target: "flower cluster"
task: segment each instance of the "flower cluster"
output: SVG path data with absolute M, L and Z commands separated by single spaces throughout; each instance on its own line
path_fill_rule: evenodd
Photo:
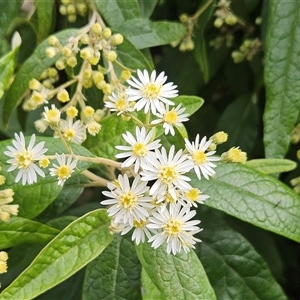
M 201 241 L 193 235 L 203 230 L 198 226 L 200 220 L 192 220 L 196 213 L 192 208 L 203 202 L 209 197 L 190 184 L 191 178 L 186 174 L 193 170 L 199 179 L 208 179 L 215 174 L 215 162 L 220 159 L 214 155 L 215 151 L 208 148 L 213 144 L 213 139 L 201 138 L 198 134 L 193 142 L 185 138 L 185 149 L 176 150 L 173 144 L 168 151 L 159 139 L 155 139 L 155 131 L 150 126 L 162 124 L 165 134 L 175 135 L 174 127 L 181 126 L 183 122 L 188 120 L 188 114 L 184 113 L 185 109 L 180 104 L 175 108 L 169 108 L 175 104 L 171 99 L 177 96 L 176 86 L 171 83 L 166 83 L 167 77 L 162 73 L 157 76 L 155 70 L 149 75 L 147 71 L 137 70 L 138 79 L 133 77 L 127 81 L 130 87 L 126 89 L 121 101 L 115 94 L 107 107 L 119 114 L 130 114 L 132 110 L 143 111 L 152 121 L 148 119 L 148 123 L 136 128 L 134 134 L 128 131 L 122 135 L 126 145 L 117 145 L 116 149 L 120 151 L 115 157 L 125 159 L 121 166 L 125 173 L 118 176 L 117 180 L 108 183 L 107 187 L 111 191 L 103 191 L 104 195 L 109 198 L 100 203 L 109 206 L 108 213 L 112 219 L 111 231 L 125 234 L 132 230 L 132 239 L 138 244 L 147 240 L 156 249 L 165 242 L 167 246 L 167 252 L 175 254 L 182 250 L 186 252 L 195 247 L 196 242 Z M 130 105 L 131 101 L 135 101 L 134 106 Z M 133 180 L 129 179 L 132 174 Z
M 7 264 L 8 256 L 6 252 L 2 251 L 0 251 L 0 274 L 8 272 L 7 271 Z
M 11 158 L 7 160 L 7 163 L 11 165 L 8 169 L 9 172 L 19 169 L 15 179 L 15 183 L 21 180 L 23 185 L 36 183 L 38 179 L 38 176 L 45 177 L 45 174 L 42 168 L 47 168 L 50 162 L 47 156 L 45 155 L 48 149 L 44 147 L 45 143 L 42 141 L 35 145 L 36 138 L 34 134 L 31 137 L 28 146 L 26 146 L 25 137 L 21 131 L 19 135 L 15 133 L 15 140 L 12 140 L 13 146 L 7 146 L 8 151 L 5 151 L 4 154 Z M 53 164 L 53 168 L 49 170 L 51 176 L 56 176 L 58 180 L 58 184 L 61 185 L 72 175 L 77 163 L 77 159 L 73 160 L 71 154 L 66 161 L 65 153 L 60 155 L 56 153 L 55 157 L 59 164 L 60 165 Z M 1 196 L 4 191 L 0 191 L 0 198 Z M 14 194 L 12 193 L 9 199 Z M 8 203 L 6 199 L 6 203 Z

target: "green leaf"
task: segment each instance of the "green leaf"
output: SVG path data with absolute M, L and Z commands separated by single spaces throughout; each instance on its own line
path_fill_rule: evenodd
M 103 118 L 100 122 L 102 128 L 98 134 L 94 137 L 89 135 L 87 139 L 84 143 L 84 146 L 97 156 L 106 158 L 115 159 L 115 155 L 120 152 L 114 147 L 117 145 L 125 145 L 126 143 L 122 137 L 122 133 L 125 133 L 127 130 L 133 132 L 136 126 L 136 124 L 132 121 L 123 121 L 121 117 L 115 114 L 111 114 L 110 116 Z
M 53 65 L 59 56 L 55 56 L 54 58 L 50 58 L 46 57 L 45 51 L 48 46 L 48 41 L 44 40 L 36 49 L 32 55 L 22 66 L 18 72 L 8 91 L 5 101 L 3 111 L 3 122 L 4 126 L 7 126 L 9 118 L 12 112 L 19 103 L 24 96 L 28 88 L 30 80 L 34 78 L 38 79 L 40 77 L 44 70 Z M 80 31 L 77 29 L 68 29 L 55 34 L 55 35 L 59 40 L 62 44 L 66 43 L 69 38 L 76 35 Z
M 141 297 L 140 285 L 141 285 L 140 279 L 141 267 L 136 254 L 135 248 L 129 237 L 125 238 L 120 236 L 115 236 L 114 239 L 106 249 L 98 257 L 88 264 L 85 276 L 83 287 L 82 299 L 90 300 L 107 299 L 140 299 Z
M 11 188 L 14 192 L 14 204 L 19 204 L 19 216 L 28 218 L 30 219 L 35 217 L 41 213 L 58 195 L 62 189 L 62 187 L 58 185 L 58 182 L 56 178 L 50 175 L 48 170 L 45 170 L 45 178 L 38 177 L 37 183 L 23 186 L 21 182 L 15 183 L 15 179 L 19 169 L 17 169 L 11 172 L 6 172 L 9 166 L 6 162 L 9 157 L 3 154 L 0 158 L 0 162 L 3 169 L 1 173 L 5 174 L 6 181 L 2 188 Z M 45 142 L 45 148 L 48 148 L 47 155 L 53 155 L 56 153 L 62 154 L 67 152 L 63 144 L 59 139 L 48 137 L 36 137 L 36 143 L 43 141 Z M 74 154 L 86 156 L 90 157 L 94 155 L 81 145 L 71 143 L 71 147 Z M 81 172 L 89 167 L 91 163 L 78 161 L 76 169 L 73 174 L 74 175 Z M 7 140 L 0 143 L 0 152 L 3 153 L 6 149 L 8 145 L 11 145 L 11 140 Z M 25 137 L 26 145 L 29 143 L 29 137 Z
M 204 229 L 198 236 L 202 241 L 202 243 L 197 244 L 196 251 L 202 263 L 211 284 L 214 289 L 217 299 L 287 299 L 283 291 L 273 277 L 266 263 L 249 242 L 241 235 L 235 231 L 224 222 L 218 213 L 208 209 L 201 211 L 201 224 Z
M 4 93 L 9 87 L 10 81 L 15 69 L 15 58 L 18 47 L 4 56 L 0 58 L 0 101 Z
M 222 163 L 217 165 L 216 172 L 216 176 L 208 180 L 204 180 L 199 181 L 195 175 L 191 174 L 191 184 L 200 189 L 211 197 L 205 203 L 205 205 L 215 208 L 244 221 L 248 222 L 254 225 L 296 241 L 300 242 L 300 228 L 298 225 L 300 221 L 300 197 L 292 190 L 272 176 L 266 175 L 251 169 L 241 164 L 227 163 Z
M 156 287 L 154 283 L 152 282 L 150 278 L 147 274 L 143 268 L 142 271 L 141 275 L 142 285 L 142 290 L 143 300 L 154 300 L 152 299 L 159 300 L 164 300 L 164 299 L 161 293 Z
M 152 62 L 151 62 L 138 50 L 136 48 L 133 44 L 124 37 L 124 40 L 122 44 L 118 46 L 118 61 L 119 61 L 128 68 L 135 70 L 138 69 L 144 69 L 151 70 L 152 68 Z
M 264 117 L 264 135 L 265 153 L 267 158 L 282 158 L 286 153 L 288 149 L 290 141 L 290 135 L 297 119 L 298 114 L 300 107 L 300 73 L 299 75 L 300 63 L 299 57 L 300 51 L 300 26 L 298 19 L 300 12 L 300 1 L 271 1 L 269 5 L 268 27 L 267 36 L 265 62 L 265 75 L 266 97 L 267 95 Z
M 147 243 L 144 243 L 136 246 L 137 254 L 145 271 L 153 283 L 160 292 L 163 299 L 185 299 L 189 300 L 194 299 L 216 299 L 214 292 L 207 278 L 204 270 L 199 260 L 194 252 L 184 253 L 184 252 L 175 256 L 171 254 L 167 254 L 165 246 L 162 246 L 155 250 Z
M 32 299 L 63 281 L 79 270 L 96 257 L 106 248 L 113 238 L 108 229 L 110 222 L 105 210 L 100 209 L 91 212 L 78 219 L 69 225 L 48 244 L 39 254 L 27 269 L 9 286 L 0 294 L 0 299 Z
M 3 249 L 12 247 L 20 244 L 29 243 L 41 243 L 48 242 L 54 238 L 59 232 L 59 230 L 40 223 L 38 222 L 25 219 L 18 217 L 13 217 L 6 222 L 0 222 L 0 248 Z
M 51 28 L 53 11 L 55 1 L 53 0 L 46 0 L 48 1 L 42 0 L 36 0 L 36 5 L 38 21 L 38 37 L 39 41 L 43 40 L 49 33 Z
M 148 0 L 146 1 L 142 0 L 138 0 L 139 5 L 141 14 L 144 18 L 149 18 L 151 15 L 158 1 L 159 0 Z
M 5 5 L 2 5 L 0 13 L 0 38 L 2 42 L 4 39 L 4 37 L 8 30 L 10 25 L 12 24 L 12 22 L 19 12 L 20 9 L 23 2 L 22 0 L 11 0 L 6 2 L 5 1 Z
M 292 170 L 296 168 L 297 167 L 297 163 L 291 160 L 285 159 L 253 159 L 246 162 L 245 165 L 260 172 L 267 174 L 278 173 L 287 172 Z
M 176 106 L 181 103 L 183 105 L 181 106 L 187 109 L 183 112 L 188 114 L 190 116 L 196 112 L 204 103 L 204 101 L 202 98 L 195 96 L 193 96 L 181 95 L 171 100 L 175 103 Z
M 257 106 L 255 105 L 253 97 L 247 95 L 241 96 L 227 106 L 219 120 L 216 126 L 215 132 L 221 131 L 225 131 L 228 135 L 228 141 L 223 144 L 218 146 L 218 151 L 221 153 L 225 151 L 234 146 L 238 146 L 244 151 L 250 153 L 254 146 L 257 138 L 259 125 L 258 110 Z
M 175 22 L 169 22 L 165 21 L 153 22 L 147 19 L 133 19 L 119 25 L 120 26 L 113 29 L 123 34 L 137 49 L 142 49 L 162 45 L 168 44 L 176 40 L 181 39 L 185 35 L 186 29 L 183 25 Z
M 197 25 L 195 26 L 194 35 L 195 47 L 193 53 L 197 62 L 198 63 L 203 74 L 204 81 L 207 83 L 209 79 L 210 75 L 209 68 L 209 63 L 207 55 L 207 45 L 204 36 L 206 24 L 211 20 L 211 17 L 215 9 L 215 5 L 214 1 L 210 0 L 206 0 L 197 11 L 203 10 L 199 17 L 197 21 Z
M 108 25 L 114 29 L 116 27 L 123 24 L 128 20 L 136 19 L 140 17 L 140 9 L 137 0 L 126 1 L 122 0 L 93 0 L 98 10 L 105 20 Z

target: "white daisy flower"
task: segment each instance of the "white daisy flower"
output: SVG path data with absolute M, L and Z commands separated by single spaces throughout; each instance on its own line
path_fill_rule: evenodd
M 161 112 L 161 103 L 172 105 L 174 105 L 174 103 L 168 99 L 173 98 L 178 96 L 178 90 L 175 89 L 178 87 L 171 82 L 166 84 L 167 76 L 164 76 L 164 72 L 160 73 L 156 78 L 156 71 L 154 71 L 149 75 L 147 70 L 142 71 L 137 69 L 137 73 L 139 80 L 132 76 L 131 79 L 127 80 L 130 87 L 124 91 L 129 96 L 128 101 L 134 101 L 138 100 L 135 105 L 135 109 L 140 110 L 144 108 L 144 112 L 146 113 L 151 110 L 151 112 L 155 115 L 157 111 Z
M 112 190 L 110 192 L 106 191 L 103 191 L 103 194 L 112 199 L 105 200 L 100 203 L 106 205 L 112 205 L 108 209 L 108 215 L 114 218 L 115 223 L 123 222 L 124 224 L 128 224 L 133 227 L 134 221 L 135 220 L 139 222 L 144 221 L 149 217 L 149 210 L 153 208 L 153 204 L 149 203 L 152 201 L 152 197 L 145 197 L 144 194 L 148 191 L 147 182 L 141 182 L 139 176 L 136 176 L 131 187 L 129 181 L 127 174 L 123 175 L 119 174 L 117 184 L 111 184 L 107 186 Z
M 19 182 L 22 178 L 22 184 L 25 185 L 26 183 L 31 184 L 37 182 L 37 174 L 45 178 L 44 172 L 34 163 L 44 158 L 46 153 L 48 149 L 44 147 L 45 142 L 40 142 L 34 146 L 36 138 L 34 134 L 32 135 L 27 148 L 26 148 L 24 135 L 21 131 L 19 135 L 15 133 L 15 140 L 12 140 L 14 147 L 10 146 L 7 147 L 8 150 L 3 153 L 11 158 L 6 162 L 12 165 L 8 169 L 8 173 L 16 169 L 20 169 L 16 177 L 15 182 Z
M 117 154 L 115 158 L 124 158 L 129 157 L 122 163 L 122 167 L 129 167 L 134 164 L 134 172 L 137 173 L 140 167 L 141 163 L 146 163 L 146 160 L 151 160 L 155 155 L 152 150 L 158 149 L 161 145 L 159 140 L 155 140 L 150 142 L 154 134 L 152 130 L 147 134 L 145 127 L 140 128 L 136 126 L 136 138 L 128 131 L 122 135 L 124 139 L 131 146 L 116 146 L 116 149 L 125 151 L 127 152 Z
M 195 248 L 195 243 L 202 241 L 192 235 L 196 234 L 202 230 L 197 225 L 201 222 L 198 220 L 194 220 L 188 221 L 196 215 L 196 211 L 191 211 L 189 206 L 182 207 L 180 203 L 179 203 L 168 206 L 170 207 L 154 214 L 149 220 L 148 228 L 160 231 L 149 239 L 149 242 L 153 242 L 151 246 L 155 249 L 162 245 L 165 241 L 167 244 L 167 253 L 170 254 L 171 252 L 175 255 L 177 252 L 181 252 L 182 248 L 185 252 L 189 252 L 191 248 Z
M 118 116 L 126 112 L 133 112 L 134 110 L 133 105 L 132 107 L 131 102 L 128 101 L 128 94 L 127 96 L 124 92 L 120 92 L 116 93 L 112 92 L 112 94 L 107 98 L 111 101 L 106 101 L 104 105 L 108 108 L 113 112 L 117 112 L 117 114 Z
M 58 179 L 58 185 L 63 185 L 67 179 L 71 177 L 71 175 L 76 167 L 77 163 L 77 159 L 73 160 L 72 156 L 70 155 L 66 161 L 66 159 L 65 154 L 59 155 L 57 152 L 55 155 L 58 165 L 57 164 L 53 164 L 53 168 L 49 169 L 51 177 L 52 176 L 56 176 Z
M 187 150 L 190 154 L 191 155 L 190 159 L 193 161 L 194 167 L 195 172 L 199 180 L 201 179 L 201 174 L 207 179 L 215 174 L 215 170 L 213 168 L 217 167 L 216 166 L 212 161 L 219 161 L 220 159 L 219 157 L 211 156 L 217 151 L 213 151 L 205 152 L 211 144 L 213 140 L 206 140 L 206 137 L 202 138 L 201 143 L 200 141 L 200 137 L 198 133 L 195 140 L 195 141 L 191 143 L 188 139 L 185 139 L 185 145 Z
M 121 235 L 124 235 L 134 228 L 134 230 L 132 234 L 132 241 L 136 241 L 134 242 L 138 245 L 141 243 L 145 242 L 147 236 L 147 239 L 150 239 L 152 235 L 158 233 L 155 230 L 147 228 L 147 225 L 149 222 L 148 218 L 146 221 L 141 220 L 139 221 L 134 220 L 133 222 L 133 226 L 132 226 L 128 224 L 127 225 L 121 233 Z
M 192 188 L 188 190 L 183 192 L 182 193 L 180 199 L 180 200 L 184 200 L 186 202 L 179 201 L 182 205 L 186 205 L 187 204 L 191 206 L 198 207 L 197 203 L 202 204 L 203 204 L 205 200 L 207 200 L 210 196 L 202 193 L 198 188 Z
M 167 135 L 170 131 L 170 134 L 174 136 L 175 135 L 175 131 L 173 126 L 183 126 L 182 122 L 185 122 L 189 120 L 187 117 L 188 117 L 188 113 L 182 113 L 184 112 L 186 108 L 181 108 L 181 104 L 180 104 L 175 108 L 169 109 L 169 104 L 165 105 L 167 106 L 161 105 L 161 113 L 155 115 L 159 118 L 150 122 L 153 124 L 157 124 L 162 123 L 165 130 L 165 135 Z
M 70 141 L 81 145 L 86 138 L 86 129 L 81 120 L 78 120 L 74 122 L 73 118 L 67 118 L 67 120 L 61 120 L 61 132 L 67 141 Z
M 43 114 L 43 120 L 47 122 L 51 129 L 55 130 L 59 127 L 60 121 L 61 112 L 60 111 L 58 108 L 57 109 L 53 103 L 50 110 L 47 106 L 46 108 L 45 106 Z
M 189 177 L 182 175 L 189 171 L 193 168 L 193 163 L 188 159 L 188 155 L 184 154 L 182 149 L 175 154 L 175 147 L 176 146 L 172 145 L 168 155 L 166 150 L 163 146 L 161 150 L 155 149 L 155 155 L 156 157 L 141 165 L 142 169 L 140 173 L 143 181 L 157 180 L 151 187 L 149 192 L 153 197 L 157 197 L 159 202 L 166 192 L 170 193 L 172 197 L 177 200 L 176 189 L 189 189 L 190 185 L 186 182 L 191 180 Z

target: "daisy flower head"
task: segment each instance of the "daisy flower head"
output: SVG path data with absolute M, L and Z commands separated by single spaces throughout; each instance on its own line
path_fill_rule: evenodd
M 6 162 L 11 165 L 8 169 L 8 173 L 18 168 L 19 171 L 15 179 L 15 182 L 19 182 L 22 178 L 22 184 L 25 185 L 26 183 L 31 184 L 37 182 L 37 174 L 42 177 L 46 177 L 44 173 L 36 163 L 37 162 L 45 157 L 44 153 L 46 153 L 48 149 L 44 147 L 45 142 L 40 142 L 36 145 L 34 145 L 36 140 L 35 134 L 32 135 L 29 142 L 28 147 L 26 147 L 25 138 L 22 132 L 21 131 L 19 135 L 15 132 L 15 140 L 12 140 L 13 146 L 7 146 L 8 151 L 6 151 L 3 153 L 11 158 Z
M 185 252 L 189 252 L 191 248 L 195 248 L 196 242 L 202 242 L 199 239 L 192 236 L 202 230 L 197 225 L 201 222 L 198 220 L 190 220 L 195 216 L 196 212 L 195 210 L 191 211 L 189 206 L 182 206 L 179 202 L 174 205 L 170 205 L 169 208 L 157 212 L 149 218 L 149 224 L 146 226 L 150 229 L 160 231 L 148 240 L 153 243 L 151 245 L 155 250 L 165 242 L 167 245 L 167 253 L 170 254 L 171 252 L 175 255 L 177 252 L 181 252 L 182 248 Z
M 175 89 L 178 87 L 171 82 L 165 84 L 167 77 L 163 71 L 156 78 L 156 73 L 155 69 L 150 75 L 147 70 L 142 71 L 137 69 L 138 80 L 133 75 L 127 82 L 131 86 L 124 91 L 129 96 L 128 101 L 137 101 L 135 105 L 135 109 L 139 111 L 144 108 L 144 112 L 146 113 L 151 110 L 151 111 L 155 116 L 157 111 L 161 112 L 161 103 L 172 105 L 174 105 L 174 103 L 168 99 L 173 98 L 178 96 L 178 90 Z
M 77 163 L 77 159 L 73 160 L 72 156 L 70 155 L 66 160 L 66 157 L 64 153 L 60 156 L 57 152 L 55 155 L 58 165 L 57 164 L 53 164 L 53 168 L 49 169 L 51 177 L 52 176 L 56 176 L 58 179 L 58 185 L 63 185 L 67 179 L 71 177 L 71 175 L 76 167 Z
M 114 184 L 108 185 L 108 188 L 112 188 L 111 191 L 103 191 L 103 194 L 112 199 L 108 199 L 101 202 L 101 204 L 106 205 L 111 205 L 108 209 L 108 215 L 114 218 L 114 223 L 121 223 L 128 224 L 133 227 L 135 219 L 137 222 L 144 221 L 149 217 L 149 211 L 153 206 L 151 203 L 152 197 L 148 197 L 144 196 L 148 191 L 147 182 L 143 182 L 140 180 L 140 176 L 136 176 L 132 184 L 130 184 L 127 174 L 121 175 L 121 173 L 118 177 L 118 184 Z
M 169 109 L 169 105 L 164 106 L 162 103 L 161 108 L 161 113 L 157 113 L 157 115 L 158 119 L 152 121 L 151 123 L 153 124 L 157 124 L 162 123 L 165 131 L 165 135 L 167 135 L 170 131 L 170 134 L 174 136 L 175 135 L 175 131 L 173 126 L 183 126 L 182 122 L 185 122 L 189 120 L 188 118 L 188 114 L 184 112 L 186 108 L 181 108 L 181 103 L 175 108 Z
M 112 92 L 112 94 L 107 98 L 110 100 L 105 102 L 105 107 L 109 108 L 111 112 L 117 112 L 117 114 L 118 116 L 124 113 L 129 112 L 133 112 L 134 110 L 133 105 L 132 107 L 131 102 L 128 101 L 128 95 L 124 92 L 118 92 L 116 93 Z
M 167 192 L 176 200 L 177 198 L 176 189 L 187 189 L 191 188 L 188 182 L 191 179 L 183 174 L 189 171 L 193 168 L 193 163 L 188 159 L 188 155 L 184 154 L 182 149 L 175 153 L 175 147 L 176 146 L 172 145 L 168 154 L 163 146 L 161 150 L 155 149 L 155 153 L 156 157 L 151 159 L 151 161 L 141 164 L 142 170 L 140 173 L 143 181 L 149 181 L 156 180 L 150 189 L 149 193 L 154 197 L 157 197 L 159 202 L 160 200 Z
M 139 221 L 135 220 L 133 222 L 133 226 L 132 226 L 128 224 L 127 225 L 121 233 L 121 235 L 124 235 L 134 228 L 132 235 L 132 241 L 136 241 L 134 242 L 138 245 L 141 243 L 145 242 L 146 238 L 149 239 L 150 239 L 152 235 L 157 233 L 155 230 L 147 228 L 147 225 L 149 222 L 148 218 L 146 221 L 142 220 Z
M 81 120 L 78 120 L 74 122 L 73 118 L 67 118 L 67 120 L 61 120 L 61 132 L 64 137 L 67 141 L 73 142 L 81 145 L 86 138 L 86 129 Z
M 47 107 L 44 108 L 43 116 L 43 120 L 47 122 L 50 127 L 50 128 L 54 130 L 58 128 L 60 123 L 60 118 L 61 114 L 59 109 L 54 106 L 56 105 L 52 104 L 50 109 Z
M 115 158 L 128 158 L 122 163 L 122 167 L 129 167 L 134 164 L 134 172 L 137 173 L 140 167 L 141 163 L 146 163 L 146 161 L 154 158 L 156 156 L 152 150 L 158 149 L 161 145 L 159 140 L 151 141 L 153 137 L 154 133 L 152 130 L 147 134 L 145 127 L 140 128 L 136 126 L 136 138 L 128 131 L 122 135 L 124 139 L 130 146 L 116 146 L 116 149 L 121 150 L 126 152 L 117 154 Z
M 213 161 L 219 161 L 220 158 L 212 155 L 216 152 L 214 151 L 210 151 L 206 152 L 213 140 L 207 140 L 205 135 L 200 142 L 200 137 L 198 133 L 195 139 L 195 141 L 191 143 L 188 139 L 185 139 L 185 144 L 187 151 L 191 154 L 190 158 L 193 162 L 194 166 L 194 170 L 199 180 L 201 179 L 201 173 L 204 178 L 208 179 L 215 174 L 215 170 L 216 164 L 213 163 Z
M 181 196 L 181 199 L 185 201 L 185 203 L 180 202 L 184 205 L 185 204 L 187 204 L 191 206 L 198 207 L 197 203 L 202 204 L 203 204 L 205 200 L 206 200 L 211 196 L 203 194 L 198 188 L 193 188 L 193 187 L 188 190 L 184 191 Z

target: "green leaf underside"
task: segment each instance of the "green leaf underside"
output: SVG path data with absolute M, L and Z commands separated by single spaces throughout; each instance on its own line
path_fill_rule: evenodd
M 101 255 L 88 264 L 83 285 L 83 295 L 82 299 L 90 300 L 107 299 L 141 299 L 141 292 L 140 288 L 141 284 L 140 279 L 141 267 L 133 244 L 130 240 L 130 236 L 124 237 L 117 235 Z
M 45 51 L 47 47 L 49 47 L 47 39 L 40 44 L 29 59 L 27 59 L 18 72 L 8 91 L 5 101 L 3 109 L 3 122 L 4 126 L 7 126 L 9 118 L 12 112 L 19 103 L 24 95 L 28 89 L 30 80 L 34 78 L 38 79 L 44 71 L 47 68 L 53 65 L 60 55 L 58 55 L 53 58 L 46 57 Z M 78 29 L 67 29 L 54 35 L 59 39 L 61 44 L 65 44 L 71 36 L 76 36 L 79 31 Z
M 300 1 L 271 1 L 269 5 L 269 17 L 266 48 L 265 78 L 266 92 L 267 98 L 264 116 L 264 137 L 265 153 L 267 158 L 282 158 L 286 153 L 288 149 L 290 141 L 290 135 L 297 119 L 298 114 L 300 107 L 300 72 L 299 74 L 300 64 L 299 56 L 300 50 L 300 27 L 299 23 L 300 5 Z
M 47 242 L 53 239 L 59 232 L 59 230 L 31 220 L 25 219 L 18 217 L 13 217 L 6 222 L 0 222 L 0 248 L 3 249 L 12 247 L 20 244 L 29 243 L 42 243 Z
M 19 170 L 15 170 L 11 172 L 6 172 L 9 166 L 6 162 L 9 157 L 5 155 L 1 155 L 0 161 L 3 171 L 6 175 L 6 181 L 3 188 L 12 188 L 14 192 L 14 204 L 20 204 L 18 216 L 28 218 L 30 219 L 35 217 L 41 213 L 58 195 L 62 189 L 58 184 L 57 178 L 50 175 L 48 170 L 44 169 L 45 174 L 45 178 L 39 177 L 37 183 L 29 185 L 28 184 L 23 186 L 21 182 L 15 183 L 15 178 Z M 63 144 L 59 139 L 48 137 L 36 137 L 36 143 L 43 141 L 45 142 L 45 148 L 48 148 L 46 155 L 53 155 L 56 153 L 62 154 L 67 152 Z M 74 154 L 86 156 L 94 156 L 87 149 L 78 144 L 71 143 L 71 147 Z M 73 174 L 79 173 L 89 167 L 91 163 L 78 161 L 76 169 Z M 12 145 L 11 140 L 7 140 L 0 143 L 0 152 L 2 153 L 7 150 L 7 145 Z M 26 137 L 26 146 L 29 143 L 30 137 Z M 52 162 L 57 163 L 55 158 Z
M 11 77 L 13 74 L 15 66 L 15 57 L 17 48 L 4 56 L 0 58 L 0 99 L 1 99 L 4 93 L 4 92 L 9 86 L 10 81 Z
M 54 0 L 46 0 L 48 1 L 42 0 L 37 0 L 36 3 L 37 12 L 38 20 L 38 34 L 39 40 L 41 40 L 47 36 L 50 30 L 51 26 L 52 18 L 52 14 L 54 2 Z
M 32 299 L 63 281 L 79 270 L 96 257 L 104 250 L 114 237 L 109 233 L 108 226 L 110 222 L 105 210 L 100 209 L 91 212 L 78 219 L 69 225 L 48 244 L 39 254 L 31 264 L 13 283 L 0 294 L 1 299 Z
M 197 235 L 203 241 L 197 245 L 196 251 L 205 269 L 207 275 L 214 289 L 217 299 L 286 299 L 282 290 L 273 277 L 266 263 L 249 242 L 245 238 L 230 227 L 220 217 L 220 215 L 210 210 L 201 214 L 201 224 L 204 230 Z
M 207 278 L 204 270 L 200 262 L 195 253 L 191 251 L 188 253 L 180 253 L 175 256 L 171 254 L 167 254 L 165 246 L 162 246 L 155 250 L 147 243 L 143 243 L 143 244 L 136 246 L 138 256 L 145 271 L 164 299 L 211 299 L 211 300 L 215 299 L 215 294 Z
M 124 23 L 129 20 L 135 19 L 141 17 L 140 13 L 140 9 L 137 0 L 123 1 L 125 0 L 94 0 L 95 5 L 100 13 L 104 18 L 109 27 L 113 28 L 118 26 Z
M 271 159 L 254 159 L 248 161 L 244 164 L 251 168 L 266 174 L 278 173 L 287 172 L 292 170 L 296 168 L 297 164 L 297 163 L 291 160 L 285 159 L 273 159 L 269 158 Z
M 147 19 L 133 19 L 119 25 L 119 27 L 115 28 L 115 31 L 122 33 L 137 49 L 141 49 L 148 48 L 161 45 L 168 44 L 183 37 L 187 29 L 181 24 L 173 22 L 159 21 L 161 22 L 152 22 Z
M 244 221 L 248 222 L 254 225 L 273 232 L 299 242 L 300 240 L 300 229 L 299 225 L 300 219 L 300 198 L 296 193 L 273 177 L 268 175 L 263 174 L 240 164 L 225 163 L 217 165 L 215 177 L 208 180 L 202 179 L 200 182 L 194 174 L 190 176 L 192 179 L 191 184 L 196 187 L 200 188 L 204 193 L 211 196 L 205 203 L 205 205 L 215 208 Z

